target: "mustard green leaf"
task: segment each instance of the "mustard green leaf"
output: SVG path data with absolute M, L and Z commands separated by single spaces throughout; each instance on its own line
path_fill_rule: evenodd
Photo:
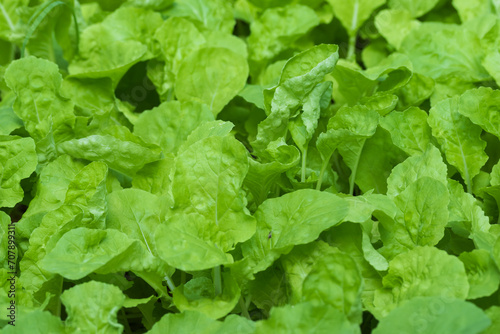
M 355 262 L 349 255 L 339 252 L 335 252 L 327 256 L 318 258 L 316 263 L 312 266 L 311 270 L 303 282 L 302 292 L 303 300 L 308 301 L 320 305 L 329 305 L 342 312 L 353 323 L 361 323 L 361 315 L 362 311 L 361 298 L 361 292 L 363 288 L 363 280 Z
M 30 176 L 35 171 L 38 161 L 35 149 L 35 144 L 32 138 L 24 138 L 13 136 L 0 136 L 0 207 L 12 207 L 22 200 L 24 195 L 23 189 L 21 188 L 20 181 Z
M 394 111 L 389 114 L 380 120 L 380 125 L 391 134 L 391 136 L 393 143 L 408 154 L 412 155 L 425 152 L 431 140 L 431 130 L 427 122 L 428 115 L 422 110 L 416 107 L 412 107 L 402 112 Z
M 215 116 L 219 113 L 226 104 L 244 88 L 249 69 L 247 63 L 243 57 L 225 48 L 203 48 L 189 55 L 182 63 L 179 68 L 176 79 L 175 92 L 178 99 L 182 102 L 193 101 L 203 103 L 207 105 Z
M 187 139 L 188 135 L 202 123 L 214 120 L 211 110 L 205 105 L 194 102 L 189 102 L 181 103 L 177 101 L 163 102 L 160 106 L 144 112 L 140 115 L 134 126 L 134 133 L 148 143 L 155 144 L 161 147 L 164 154 L 171 153 L 175 154 L 182 143 Z
M 457 258 L 443 251 L 433 247 L 426 246 L 416 248 L 407 252 L 399 254 L 390 261 L 388 273 L 383 279 L 383 289 L 376 291 L 375 296 L 374 304 L 379 310 L 383 316 L 387 316 L 391 310 L 416 297 L 439 297 L 449 299 L 455 298 L 464 300 L 468 296 L 469 285 L 463 263 Z
M 437 297 L 418 297 L 411 300 L 394 310 L 386 317 L 382 319 L 373 333 L 378 334 L 385 333 L 389 334 L 402 332 L 409 333 L 436 332 L 454 334 L 484 333 L 483 330 L 487 328 L 491 322 L 482 310 L 478 307 L 471 303 L 456 299 Z
M 251 33 L 248 39 L 251 59 L 257 62 L 266 62 L 271 60 L 289 47 L 298 39 L 320 23 L 319 19 L 316 13 L 309 7 L 297 4 L 292 4 L 284 7 L 268 8 L 264 11 L 262 15 L 252 22 L 250 26 Z
M 94 281 L 80 284 L 65 291 L 61 296 L 61 300 L 65 306 L 68 317 L 66 321 L 66 329 L 76 332 L 86 332 L 121 333 L 123 330 L 123 325 L 118 322 L 117 317 L 117 313 L 123 305 L 125 301 L 125 296 L 119 288 L 113 285 L 103 283 Z
M 498 290 L 500 282 L 500 273 L 491 256 L 490 252 L 482 249 L 476 249 L 470 252 L 464 252 L 459 255 L 459 259 L 464 263 L 465 269 L 468 277 L 470 288 L 467 299 L 476 299 L 482 297 L 486 297 Z
M 176 157 L 172 188 L 174 200 L 173 211 L 192 212 L 198 213 L 203 216 L 223 235 L 234 243 L 245 241 L 251 237 L 255 231 L 255 222 L 246 208 L 246 198 L 241 186 L 248 171 L 248 155 L 243 145 L 230 137 L 213 136 L 196 142 L 191 145 Z
M 442 101 L 430 109 L 428 122 L 432 129 L 433 136 L 436 137 L 446 156 L 446 161 L 458 169 L 467 186 L 468 191 L 471 191 L 472 184 L 472 180 L 479 172 L 481 168 L 486 162 L 488 158 L 484 150 L 487 144 L 480 138 L 481 128 L 473 123 L 466 117 L 459 113 L 460 101 L 460 97 L 456 97 Z

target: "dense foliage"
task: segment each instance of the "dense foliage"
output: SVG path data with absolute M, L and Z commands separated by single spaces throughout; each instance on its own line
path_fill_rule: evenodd
M 0 333 L 445 333 L 500 333 L 500 0 L 0 0 Z

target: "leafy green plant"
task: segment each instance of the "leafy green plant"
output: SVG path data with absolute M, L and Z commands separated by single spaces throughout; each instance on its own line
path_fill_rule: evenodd
M 500 6 L 497 0 L 351 0 L 104 0 L 5 0 L 0 3 L 0 291 L 0 333 L 434 333 L 496 333 L 500 331 Z

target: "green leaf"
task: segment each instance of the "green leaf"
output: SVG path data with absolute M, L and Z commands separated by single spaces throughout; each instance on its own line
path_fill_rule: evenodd
M 0 136 L 0 207 L 13 207 L 23 199 L 24 193 L 19 181 L 30 176 L 34 172 L 38 162 L 35 150 L 35 144 L 32 138 L 24 138 L 12 136 Z
M 402 43 L 405 38 L 412 30 L 418 28 L 422 22 L 414 19 L 416 13 L 403 8 L 403 6 L 399 6 L 393 9 L 386 9 L 379 12 L 375 19 L 375 25 L 380 33 L 391 45 L 397 49 L 400 49 Z
M 155 258 L 143 248 L 139 241 L 130 238 L 123 233 L 113 229 L 103 230 L 98 230 L 83 228 L 75 228 L 65 234 L 39 264 L 42 269 L 53 273 L 57 273 L 66 278 L 75 280 L 80 279 L 93 272 L 105 274 L 106 273 L 131 270 L 138 271 L 150 271 L 155 270 L 166 273 L 166 268 L 159 260 Z
M 340 252 L 336 252 L 326 257 L 321 257 L 317 259 L 303 283 L 302 292 L 303 300 L 312 302 L 318 305 L 327 305 L 332 306 L 343 313 L 353 323 L 361 323 L 361 315 L 362 311 L 361 298 L 361 292 L 363 288 L 363 280 L 355 262 L 349 255 Z
M 396 111 L 392 112 L 380 120 L 380 125 L 391 134 L 392 142 L 398 147 L 406 152 L 409 156 L 416 154 L 425 152 L 431 140 L 431 130 L 427 122 L 428 115 L 422 110 L 416 107 L 412 107 L 402 112 Z
M 320 23 L 319 19 L 316 13 L 309 7 L 297 4 L 291 4 L 284 7 L 272 8 L 267 7 L 263 14 L 251 23 L 250 27 L 251 33 L 248 39 L 251 59 L 257 62 L 264 62 L 272 60 L 282 52 L 290 48 L 297 39 L 304 35 Z
M 15 322 L 15 326 L 8 325 L 2 329 L 1 333 L 4 334 L 27 333 L 40 334 L 48 333 L 61 334 L 66 333 L 65 328 L 63 324 L 59 318 L 46 311 L 37 310 L 24 315 L 22 314 L 17 318 Z
M 405 190 L 409 186 L 420 178 L 427 177 L 440 181 L 443 185 L 447 185 L 447 168 L 443 161 L 440 151 L 435 146 L 431 145 L 427 149 L 423 154 L 410 157 L 394 168 L 387 181 L 388 185 L 387 195 L 394 198 Z
M 269 319 L 263 321 L 257 322 L 255 334 L 276 333 L 282 334 L 295 332 L 300 333 L 315 333 L 350 334 L 359 333 L 359 329 L 353 325 L 349 323 L 344 314 L 332 307 L 323 305 L 314 306 L 310 303 L 302 303 L 295 305 L 288 305 L 281 307 L 276 307 L 272 309 Z
M 195 212 L 205 217 L 209 223 L 231 243 L 241 242 L 250 238 L 255 231 L 255 222 L 246 208 L 246 198 L 241 186 L 248 171 L 248 155 L 243 145 L 231 137 L 212 136 L 198 141 L 190 145 L 176 157 L 172 188 L 175 203 L 173 211 L 190 212 Z
M 283 69 L 278 86 L 272 89 L 267 91 L 270 98 L 266 103 L 268 117 L 259 124 L 257 138 L 251 145 L 258 151 L 264 151 L 270 143 L 286 135 L 289 119 L 298 108 L 305 103 L 308 96 L 318 84 L 323 81 L 324 76 L 332 71 L 338 59 L 338 47 L 330 45 L 320 45 L 301 53 L 293 57 L 288 61 Z
M 130 176 L 134 174 L 148 163 L 160 160 L 161 152 L 160 148 L 155 145 L 146 143 L 141 139 L 133 134 L 126 128 L 122 126 L 115 126 L 106 129 L 104 133 L 92 134 L 82 138 L 69 140 L 59 145 L 58 152 L 68 154 L 75 158 L 93 161 L 103 161 L 111 168 Z
M 29 57 L 12 62 L 5 72 L 5 79 L 7 84 L 17 96 L 13 106 L 14 111 L 22 120 L 27 131 L 36 143 L 40 162 L 54 159 L 57 155 L 55 146 L 62 141 L 70 139 L 75 120 L 72 102 L 61 96 L 60 89 L 62 78 L 57 65 L 48 61 L 33 57 Z
M 89 282 L 80 284 L 65 291 L 61 296 L 61 300 L 65 306 L 68 316 L 66 323 L 68 330 L 75 331 L 99 332 L 108 333 L 122 333 L 124 326 L 117 321 L 117 313 L 123 305 L 125 301 L 125 296 L 118 287 L 111 285 L 94 281 Z
M 251 239 L 241 245 L 244 258 L 243 265 L 248 264 L 247 270 L 252 274 L 266 269 L 282 254 L 288 253 L 295 245 L 306 244 L 316 239 L 322 231 L 340 223 L 347 214 L 348 206 L 345 201 L 333 194 L 310 190 L 299 190 L 274 199 L 268 199 L 260 206 L 255 214 L 257 221 L 257 232 Z
M 373 1 L 363 0 L 346 1 L 338 0 L 327 0 L 332 6 L 335 14 L 350 35 L 356 35 L 357 31 L 370 16 L 375 9 L 385 4 L 386 0 L 377 0 Z
M 492 321 L 491 326 L 486 329 L 483 333 L 484 334 L 492 334 L 497 332 L 500 328 L 500 307 L 498 306 L 492 306 L 485 311 L 486 314 L 490 319 Z
M 214 287 L 212 281 L 208 279 L 196 278 L 191 280 L 187 283 L 176 288 L 173 292 L 173 300 L 176 306 L 181 312 L 189 311 L 197 311 L 205 314 L 211 318 L 215 319 L 222 318 L 232 311 L 238 302 L 241 292 L 239 286 L 230 273 L 223 273 L 223 284 L 224 288 L 221 295 L 216 296 L 212 293 L 208 293 L 208 297 L 202 293 Z
M 459 97 L 456 97 L 442 101 L 430 109 L 428 121 L 432 129 L 433 136 L 437 138 L 446 156 L 447 161 L 458 169 L 467 186 L 469 193 L 472 189 L 472 180 L 479 172 L 481 168 L 486 162 L 489 159 L 484 151 L 486 144 L 480 137 L 482 131 L 480 127 L 473 124 L 470 120 L 459 113 L 460 103 Z
M 179 68 L 176 79 L 175 92 L 178 99 L 182 102 L 193 101 L 203 103 L 209 106 L 215 117 L 226 104 L 244 88 L 248 74 L 248 65 L 243 57 L 225 48 L 203 48 L 189 55 L 182 63 Z
M 209 269 L 219 265 L 226 265 L 233 262 L 232 256 L 226 253 L 234 247 L 236 237 L 230 235 L 226 236 L 227 232 L 223 234 L 217 226 L 202 215 L 195 213 L 189 214 L 181 214 L 171 217 L 166 224 L 159 225 L 155 227 L 154 241 L 160 258 L 173 267 L 183 270 L 196 270 L 194 271 Z
M 460 254 L 459 258 L 464 264 L 467 274 L 469 280 L 470 288 L 467 299 L 476 299 L 482 297 L 486 297 L 497 291 L 500 283 L 500 272 L 496 266 L 488 251 L 480 249 L 476 249 L 470 252 L 464 252 Z
M 434 22 L 425 22 L 410 32 L 403 41 L 401 45 L 401 50 L 409 57 L 413 64 L 415 71 L 436 80 L 445 82 L 456 78 L 464 82 L 476 82 L 489 79 L 489 75 L 481 64 L 483 56 L 483 49 L 477 36 L 472 32 L 457 25 Z M 435 64 L 441 64 L 436 67 Z
M 457 258 L 433 247 L 426 246 L 424 247 L 418 247 L 405 253 L 400 254 L 390 261 L 388 274 L 383 279 L 383 289 L 376 291 L 374 303 L 383 316 L 387 316 L 391 310 L 416 297 L 433 297 L 465 299 L 468 295 L 469 285 L 463 263 Z
M 255 323 L 242 317 L 235 315 L 230 315 L 225 318 L 223 323 L 212 319 L 202 313 L 188 310 L 181 313 L 168 313 L 159 320 L 147 334 L 175 333 L 186 334 L 197 332 L 205 334 L 229 334 L 234 333 L 251 334 L 255 332 Z
M 500 100 L 500 94 L 498 91 L 485 87 L 481 87 L 479 88 L 470 90 L 461 95 L 459 101 L 458 112 L 466 117 L 475 124 L 478 125 L 486 131 L 500 138 L 500 118 L 497 109 L 497 105 Z
M 427 332 L 449 334 L 464 334 L 483 333 L 482 331 L 488 327 L 491 322 L 481 309 L 471 303 L 460 300 L 451 299 L 444 297 L 418 297 L 409 301 L 393 311 L 386 317 L 382 319 L 373 333 L 378 334 L 385 333 L 389 334 L 396 333 L 418 333 Z
M 223 0 L 177 0 L 175 6 L 170 10 L 166 12 L 168 16 L 187 17 L 196 21 L 197 24 L 209 30 L 218 30 L 227 33 L 232 33 L 235 22 L 233 16 L 233 10 L 231 4 Z
M 403 9 L 411 13 L 413 17 L 420 17 L 432 10 L 439 2 L 439 0 L 388 0 L 389 7 L 396 9 Z
M 146 142 L 160 146 L 164 153 L 176 153 L 180 146 L 187 138 L 189 134 L 201 124 L 205 122 L 214 120 L 212 113 L 206 106 L 195 102 L 189 102 L 181 103 L 177 101 L 172 101 L 163 103 L 157 107 L 146 111 L 141 114 L 134 126 L 134 133 L 140 137 Z

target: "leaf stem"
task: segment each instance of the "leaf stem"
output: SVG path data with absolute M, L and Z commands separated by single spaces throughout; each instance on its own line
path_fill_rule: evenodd
M 166 281 L 168 288 L 172 291 L 174 291 L 176 287 L 175 286 L 175 285 L 171 279 L 168 275 L 165 275 L 164 280 Z
M 357 37 L 356 34 L 349 37 L 349 39 L 348 50 L 346 58 L 348 60 L 354 61 L 355 59 L 356 40 Z
M 222 286 L 221 271 L 221 267 L 219 266 L 215 266 L 213 269 L 213 278 L 214 282 L 215 294 L 217 296 L 222 294 Z
M 328 158 L 323 161 L 319 177 L 318 178 L 317 184 L 316 186 L 316 190 L 321 190 L 321 187 L 323 180 L 324 175 L 329 162 L 331 157 L 331 154 Z
M 248 309 L 243 297 L 244 296 L 240 296 L 239 303 L 239 305 L 242 311 L 242 315 L 246 317 L 247 319 L 251 320 L 251 318 L 248 312 Z
M 305 148 L 302 155 L 302 160 L 301 177 L 301 182 L 304 183 L 306 178 L 306 166 L 307 152 L 307 148 Z

